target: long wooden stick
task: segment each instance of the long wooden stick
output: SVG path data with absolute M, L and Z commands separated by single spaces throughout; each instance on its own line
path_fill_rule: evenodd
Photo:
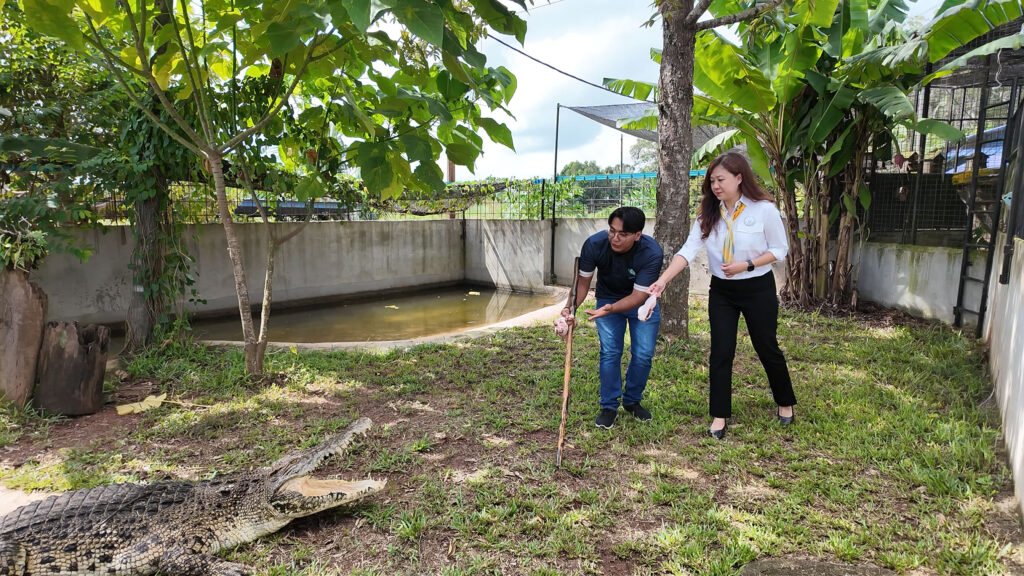
M 561 467 L 566 424 L 567 422 L 570 390 L 569 386 L 571 374 L 572 345 L 575 326 L 576 299 L 579 280 L 579 257 L 575 257 L 573 283 L 569 294 L 567 306 L 570 310 L 572 321 L 569 325 L 569 329 L 566 344 L 566 351 L 564 367 L 564 380 L 563 385 L 561 415 L 556 455 L 556 469 Z
M 561 468 L 563 446 L 565 435 L 565 429 L 567 421 L 570 386 L 572 350 L 573 337 L 575 326 L 575 321 L 570 326 L 567 339 L 564 370 L 564 378 L 562 396 L 561 418 L 560 422 L 556 458 L 556 468 Z

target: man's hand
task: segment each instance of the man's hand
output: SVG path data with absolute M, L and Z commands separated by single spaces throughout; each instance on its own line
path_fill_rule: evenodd
M 606 304 L 601 307 L 596 309 L 590 310 L 585 311 L 589 319 L 592 320 L 602 317 L 610 313 L 612 305 L 610 304 Z

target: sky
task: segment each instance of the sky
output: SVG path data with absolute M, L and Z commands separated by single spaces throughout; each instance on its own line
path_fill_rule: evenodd
M 542 61 L 582 79 L 600 85 L 604 78 L 630 79 L 657 83 L 658 67 L 650 58 L 651 48 L 662 48 L 661 20 L 648 28 L 643 25 L 657 12 L 650 0 L 537 0 L 524 16 L 528 26 L 525 42 L 521 47 L 514 38 L 498 35 L 503 41 Z M 507 178 L 551 177 L 554 173 L 556 106 L 580 106 L 627 103 L 634 101 L 588 85 L 558 73 L 519 54 L 489 38 L 480 47 L 490 66 L 504 65 L 517 76 L 517 90 L 508 107 L 513 118 L 499 111 L 493 114 L 496 119 L 507 124 L 512 133 L 516 150 L 511 150 L 484 137 L 483 155 L 475 163 L 475 174 L 461 166 L 456 167 L 455 180 L 462 181 L 493 177 Z M 562 107 L 559 120 L 558 170 L 571 161 L 595 160 L 600 167 L 619 165 L 621 151 L 625 163 L 630 163 L 629 149 L 637 139 L 587 119 Z M 910 15 L 932 14 L 940 0 L 922 0 L 911 6 Z

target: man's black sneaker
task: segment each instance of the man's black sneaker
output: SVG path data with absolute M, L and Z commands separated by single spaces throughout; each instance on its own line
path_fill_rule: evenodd
M 631 414 L 638 420 L 646 422 L 652 420 L 652 416 L 651 412 L 644 408 L 640 403 L 635 403 L 637 404 L 625 405 L 624 409 Z
M 601 409 L 595 421 L 596 426 L 601 428 L 608 429 L 612 428 L 617 416 L 617 410 L 607 409 Z

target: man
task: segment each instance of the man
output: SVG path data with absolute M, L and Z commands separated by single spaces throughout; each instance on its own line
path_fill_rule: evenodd
M 610 429 L 616 420 L 620 399 L 625 410 L 641 421 L 650 421 L 653 415 L 641 405 L 649 374 L 661 317 L 658 305 L 646 321 L 639 321 L 636 310 L 648 298 L 647 289 L 659 277 L 664 252 L 653 238 L 642 233 L 645 222 L 644 212 L 634 207 L 619 207 L 608 218 L 609 229 L 595 234 L 586 240 L 581 250 L 576 305 L 585 300 L 596 270 L 598 274 L 595 310 L 585 310 L 597 327 L 601 347 L 599 372 L 600 388 L 600 411 L 595 421 L 598 427 Z M 631 357 L 623 383 L 621 362 L 627 325 L 631 341 Z M 560 313 L 568 320 L 570 310 L 568 306 Z

